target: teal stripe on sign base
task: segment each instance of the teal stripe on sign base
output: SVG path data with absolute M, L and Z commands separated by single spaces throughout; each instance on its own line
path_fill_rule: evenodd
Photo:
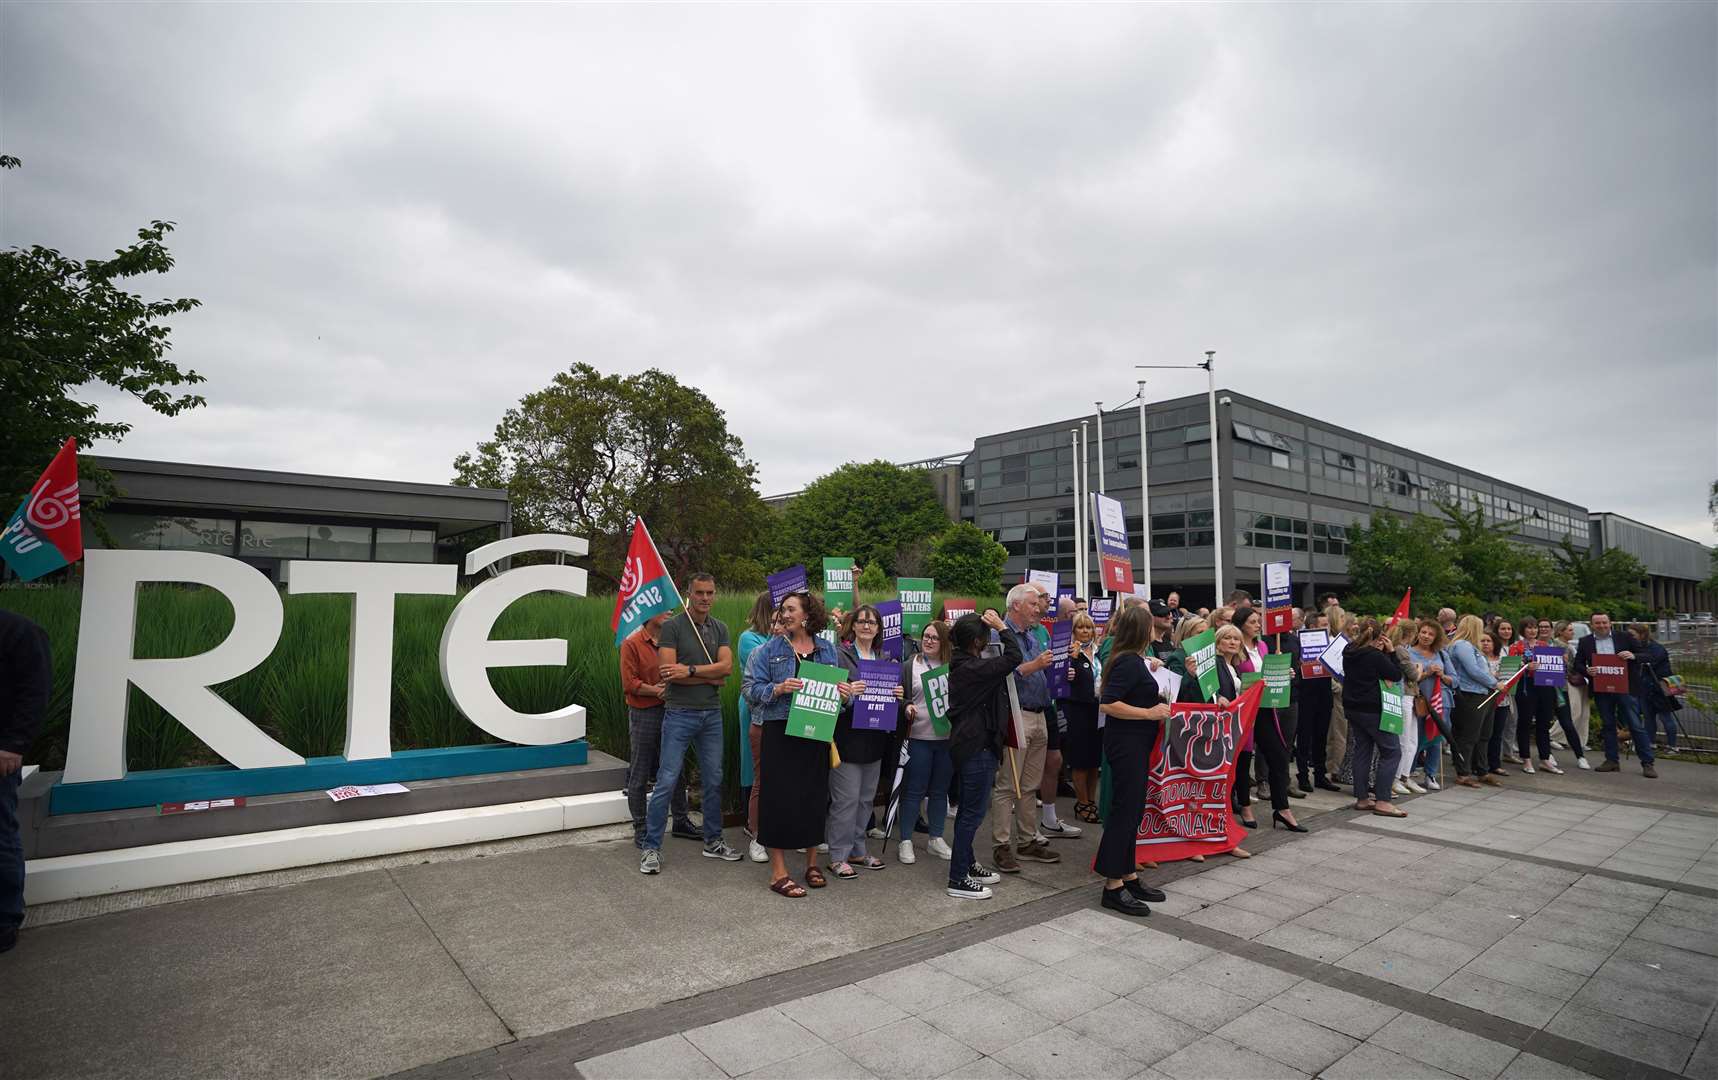
M 503 744 L 397 751 L 390 758 L 350 761 L 340 756 L 312 758 L 303 765 L 243 770 L 221 766 L 135 772 L 120 780 L 55 784 L 50 793 L 50 814 L 86 813 L 151 806 L 163 803 L 240 796 L 244 797 L 321 790 L 342 786 L 404 782 L 587 764 L 589 747 L 584 739 L 545 747 Z

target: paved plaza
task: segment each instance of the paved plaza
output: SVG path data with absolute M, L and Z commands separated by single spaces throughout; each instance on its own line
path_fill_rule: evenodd
M 1300 803 L 1312 834 L 1254 833 L 1255 858 L 1169 866 L 1153 875 L 1171 895 L 1146 921 L 1101 912 L 1087 865 L 1097 836 L 1057 843 L 1065 861 L 1004 880 L 989 903 L 949 901 L 938 888 L 947 865 L 929 856 L 786 902 L 763 889 L 762 868 L 698 859 L 693 844 L 670 845 L 662 878 L 640 877 L 626 839 L 553 838 L 314 871 L 285 884 L 278 879 L 188 887 L 181 902 L 117 899 L 93 916 L 72 906 L 35 912 L 20 950 L 0 960 L 0 1006 L 11 1032 L 0 1076 L 369 1076 L 535 1078 L 805 1077 L 1196 1078 L 1251 1077 L 1718 1078 L 1717 769 L 1667 761 L 1660 786 L 1631 774 L 1519 778 L 1502 791 L 1455 789 L 1409 801 L 1403 822 L 1353 814 L 1327 792 Z

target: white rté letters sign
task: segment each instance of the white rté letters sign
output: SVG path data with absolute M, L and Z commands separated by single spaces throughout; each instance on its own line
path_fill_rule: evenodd
M 128 686 L 134 684 L 227 761 L 239 768 L 302 765 L 305 760 L 266 734 L 209 688 L 247 673 L 270 655 L 280 637 L 284 608 L 274 585 L 260 572 L 232 557 L 200 552 L 93 550 L 87 552 L 65 783 L 121 779 L 125 776 Z M 582 738 L 585 733 L 585 708 L 576 704 L 538 715 L 514 711 L 497 697 L 486 673 L 491 666 L 566 665 L 566 639 L 489 640 L 494 622 L 513 601 L 536 591 L 585 596 L 588 576 L 583 568 L 554 563 L 508 570 L 480 583 L 457 604 L 444 630 L 439 649 L 442 683 L 452 702 L 473 724 L 508 742 L 542 746 Z M 282 570 L 288 593 L 342 593 L 352 596 L 346 759 L 389 758 L 394 599 L 399 594 L 454 595 L 459 568 L 450 564 L 289 561 Z M 234 606 L 234 626 L 227 638 L 208 652 L 185 658 L 137 659 L 134 653 L 138 585 L 149 582 L 197 583 L 220 591 Z M 540 533 L 486 544 L 467 555 L 465 572 L 473 575 L 505 558 L 533 550 L 584 556 L 589 546 L 583 538 Z

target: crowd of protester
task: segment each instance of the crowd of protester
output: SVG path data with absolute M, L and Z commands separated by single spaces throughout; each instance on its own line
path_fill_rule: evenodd
M 1205 701 L 1187 650 L 1188 639 L 1214 630 L 1217 705 L 1231 704 L 1274 650 L 1293 656 L 1289 707 L 1259 709 L 1236 757 L 1231 812 L 1244 831 L 1261 825 L 1253 803 L 1269 801 L 1272 827 L 1305 833 L 1293 805 L 1314 790 L 1352 791 L 1354 811 L 1405 818 L 1395 800 L 1446 786 L 1501 787 L 1512 772 L 1564 775 L 1559 753 L 1577 769 L 1616 772 L 1625 730 L 1645 777 L 1655 778 L 1654 732 L 1661 726 L 1675 754 L 1677 697 L 1669 657 L 1647 625 L 1615 626 L 1600 612 L 1588 624 L 1440 611 L 1432 618 L 1354 616 L 1330 595 L 1313 611 L 1294 609 L 1291 631 L 1265 635 L 1263 612 L 1240 590 L 1215 609 L 1184 610 L 1175 592 L 1160 600 L 1125 595 L 1102 623 L 1079 598 L 1054 598 L 1036 582 L 1012 587 L 1004 608 L 933 622 L 901 640 L 895 731 L 854 728 L 854 702 L 867 690 L 859 662 L 883 660 L 883 618 L 871 604 L 830 611 L 814 592 L 759 596 L 734 653 L 726 626 L 709 614 L 716 583 L 703 574 L 689 582 L 687 609 L 652 619 L 622 645 L 622 679 L 631 716 L 633 760 L 627 790 L 642 873 L 661 872 L 663 832 L 703 842 L 702 856 L 732 862 L 747 857 L 724 841 L 716 813 L 695 827 L 686 808 L 686 751 L 696 748 L 706 807 L 719 805 L 722 753 L 717 688 L 737 671 L 745 736 L 740 741 L 748 856 L 770 866 L 769 888 L 790 899 L 890 863 L 916 863 L 920 850 L 949 863 L 947 896 L 981 900 L 1025 862 L 1059 863 L 1053 842 L 1102 826 L 1092 869 L 1104 878 L 1102 905 L 1139 916 L 1164 895 L 1141 882 L 1137 832 L 1147 797 L 1147 767 L 1163 721 L 1173 713 L 1156 673 L 1166 666 L 1180 675 L 1179 701 Z M 803 661 L 845 669 L 832 745 L 786 734 L 786 721 Z M 1308 630 L 1346 638 L 1340 670 L 1304 665 L 1299 637 Z M 1599 655 L 1627 663 L 1628 693 L 1596 693 L 1588 669 Z M 933 724 L 924 677 L 948 666 L 948 723 Z M 1059 660 L 1043 627 L 1053 609 L 1072 626 L 1072 648 Z M 1562 651 L 1565 685 L 1536 685 L 1533 673 L 1551 658 L 1538 648 Z M 1402 724 L 1390 723 L 1380 688 L 1400 688 Z M 1601 764 L 1588 764 L 1590 717 L 1599 717 Z M 1065 695 L 1053 696 L 1047 672 L 1064 663 Z M 1214 844 L 1210 853 L 1247 859 L 1244 844 Z M 1058 816 L 1058 797 L 1072 797 L 1070 821 Z M 988 817 L 989 851 L 979 833 Z

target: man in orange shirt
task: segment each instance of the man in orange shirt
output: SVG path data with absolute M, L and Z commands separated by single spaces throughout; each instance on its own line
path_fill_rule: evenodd
M 662 613 L 648 620 L 621 643 L 620 668 L 623 693 L 629 711 L 630 759 L 626 783 L 626 792 L 636 845 L 642 848 L 646 824 L 646 801 L 649 786 L 657 774 L 660 763 L 660 738 L 664 712 L 665 683 L 662 679 L 657 646 L 659 632 L 672 613 Z M 672 836 L 702 841 L 702 832 L 689 820 L 687 800 L 687 772 L 682 771 L 671 800 Z

